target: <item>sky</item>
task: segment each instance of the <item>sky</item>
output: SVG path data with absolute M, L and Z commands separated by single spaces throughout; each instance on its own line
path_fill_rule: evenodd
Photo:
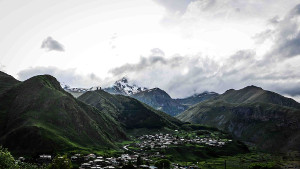
M 5 72 L 22 81 L 39 74 L 49 74 L 54 76 L 60 81 L 73 87 L 110 86 L 114 81 L 126 76 L 132 83 L 150 88 L 158 87 L 166 91 L 174 98 L 184 97 L 205 91 L 213 91 L 222 93 L 229 89 L 240 89 L 249 85 L 255 85 L 273 91 L 300 101 L 300 0 L 164 0 L 62 0 L 0 0 L 0 70 Z

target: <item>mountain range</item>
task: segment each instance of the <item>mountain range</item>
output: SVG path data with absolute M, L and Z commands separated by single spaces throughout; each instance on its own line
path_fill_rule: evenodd
M 132 83 L 125 77 L 121 79 L 116 81 L 111 87 L 103 88 L 103 90 L 111 94 L 129 96 L 134 98 L 156 109 L 164 112 L 172 116 L 175 116 L 189 108 L 189 106 L 193 105 L 216 96 L 218 96 L 218 94 L 214 92 L 206 92 L 195 94 L 191 96 L 186 98 L 176 99 L 171 98 L 169 94 L 163 90 L 159 88 L 155 88 L 149 89 L 145 87 L 141 87 L 136 85 Z M 100 86 L 96 87 L 86 88 L 72 88 L 67 85 L 62 83 L 62 88 L 73 95 L 74 97 L 78 97 L 85 93 L 89 91 L 94 91 L 101 88 Z
M 83 102 L 93 106 L 100 111 L 113 116 L 116 120 L 120 122 L 125 129 L 135 129 L 142 128 L 153 129 L 166 127 L 170 128 L 174 128 L 174 129 L 183 124 L 181 121 L 162 112 L 154 109 L 129 96 L 117 95 L 113 95 L 106 92 L 102 90 L 93 91 L 86 92 L 77 99 Z
M 158 88 L 150 89 L 127 86 L 128 81 L 124 78 L 121 83 L 114 84 L 124 89 L 125 93 L 111 94 L 105 90 L 98 88 L 93 88 L 83 93 L 77 98 L 67 92 L 55 78 L 49 75 L 39 75 L 22 82 L 5 73 L 0 72 L 0 144 L 14 152 L 29 154 L 60 152 L 76 150 L 98 150 L 111 148 L 115 150 L 117 142 L 128 140 L 132 133 L 144 133 L 182 129 L 188 123 L 199 124 L 214 127 L 231 134 L 236 138 L 250 145 L 254 145 L 261 150 L 280 152 L 286 152 L 300 149 L 300 104 L 294 100 L 255 86 L 249 86 L 239 90 L 231 89 L 220 95 L 213 92 L 206 92 L 182 99 L 173 99 L 164 91 Z M 168 112 L 172 115 L 177 115 L 175 118 L 164 112 Z
M 166 128 L 177 128 L 183 123 L 175 118 L 160 112 L 158 112 L 134 99 L 126 96 L 112 95 L 102 91 L 87 92 L 81 98 L 85 101 L 96 99 L 101 98 L 101 101 L 94 107 L 84 103 L 62 89 L 58 81 L 53 77 L 49 75 L 42 75 L 33 77 L 23 82 L 19 82 L 11 76 L 1 72 L 0 83 L 6 86 L 0 88 L 0 144 L 8 148 L 13 152 L 17 152 L 23 154 L 62 152 L 75 149 L 89 149 L 116 148 L 116 142 L 128 139 L 127 130 L 139 128 L 153 128 L 157 129 Z
M 109 92 L 107 93 L 124 95 L 132 97 L 158 110 L 162 111 L 172 116 L 175 116 L 189 108 L 192 105 L 208 99 L 216 96 L 219 94 L 212 92 L 206 92 L 199 94 L 194 94 L 193 96 L 185 98 L 179 99 L 175 99 L 171 98 L 169 94 L 163 90 L 159 88 L 155 88 L 149 89 L 145 87 L 139 87 L 135 84 L 131 85 L 128 80 L 124 77 L 120 80 L 116 81 L 112 87 L 104 88 L 103 90 Z
M 220 129 L 231 133 L 238 138 L 250 143 L 253 143 L 262 149 L 272 151 L 280 151 L 285 152 L 288 150 L 300 150 L 300 104 L 292 99 L 284 97 L 274 92 L 263 90 L 262 88 L 254 86 L 249 86 L 239 90 L 229 90 L 222 94 L 216 97 L 197 104 L 177 116 L 177 118 L 183 121 L 216 127 Z

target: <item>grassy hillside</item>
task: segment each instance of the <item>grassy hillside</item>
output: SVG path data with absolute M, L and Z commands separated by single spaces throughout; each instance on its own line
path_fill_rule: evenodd
M 114 118 L 100 111 L 77 100 L 61 88 L 59 82 L 53 77 L 48 75 L 44 75 L 31 78 L 11 88 L 7 92 L 0 96 L 0 143 L 14 152 L 33 154 L 31 153 L 41 153 L 65 151 L 76 149 L 100 149 L 104 147 L 114 147 L 114 141 L 125 139 L 126 136 L 119 124 Z
M 11 76 L 5 73 L 0 71 L 0 95 L 2 94 L 9 89 L 15 85 L 19 83 L 20 82 Z
M 127 129 L 145 128 L 152 129 L 157 129 L 166 127 L 169 128 L 177 128 L 183 123 L 178 120 L 162 112 L 155 110 L 152 108 L 131 97 L 120 95 L 113 95 L 101 90 L 94 91 L 88 92 L 80 96 L 78 99 L 82 101 L 95 107 L 102 112 L 111 115 L 118 121 Z
M 300 150 L 300 128 L 299 124 L 300 120 L 300 116 L 299 103 L 291 99 L 283 97 L 278 94 L 253 86 L 250 86 L 240 90 L 230 90 L 215 98 L 198 104 L 177 116 L 181 120 L 199 124 L 209 125 L 232 133 L 237 137 L 242 139 L 245 141 L 255 143 L 260 148 L 271 151 L 277 151 Z
M 193 105 L 204 101 L 218 96 L 220 94 L 213 92 L 202 92 L 204 93 L 196 94 L 194 95 L 186 98 L 176 99 L 175 100 L 181 104 L 184 105 L 188 106 L 192 106 Z

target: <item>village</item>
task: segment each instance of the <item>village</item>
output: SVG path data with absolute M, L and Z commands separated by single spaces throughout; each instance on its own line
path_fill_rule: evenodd
M 105 158 L 101 156 L 97 156 L 93 154 L 90 154 L 84 157 L 84 162 L 82 163 L 80 168 L 103 168 L 107 169 L 122 168 L 122 166 L 127 165 L 130 163 L 134 166 L 139 168 L 148 169 L 158 169 L 154 165 L 155 161 L 152 159 L 163 159 L 166 157 L 160 151 L 160 149 L 166 149 L 170 146 L 174 145 L 172 146 L 187 144 L 197 144 L 218 147 L 224 146 L 227 142 L 231 142 L 233 140 L 221 141 L 220 139 L 216 139 L 208 137 L 201 138 L 197 136 L 190 138 L 185 138 L 177 136 L 171 134 L 167 134 L 159 133 L 161 134 L 147 135 L 143 135 L 137 138 L 133 143 L 123 146 L 123 148 L 127 154 L 122 154 L 118 157 L 109 157 Z M 172 168 L 198 168 L 194 165 L 188 166 L 181 166 L 175 163 L 171 163 Z M 75 155 L 71 157 L 71 160 L 75 162 L 76 160 L 80 158 L 79 154 L 75 154 Z M 144 162 L 139 166 L 139 160 Z M 146 151 L 148 150 L 154 150 L 152 151 Z
M 144 135 L 137 137 L 129 144 L 123 146 L 124 153 L 117 156 L 111 157 L 98 156 L 95 154 L 89 154 L 85 155 L 81 154 L 74 154 L 70 156 L 71 163 L 79 165 L 79 169 L 108 169 L 121 168 L 129 164 L 136 168 L 149 169 L 158 169 L 155 165 L 155 159 L 164 159 L 166 158 L 164 154 L 160 152 L 162 149 L 166 149 L 171 146 L 178 146 L 186 144 L 205 145 L 207 146 L 220 147 L 224 146 L 227 142 L 231 142 L 233 140 L 224 140 L 206 136 L 206 137 L 193 136 L 189 138 L 172 134 L 166 134 L 161 133 L 155 134 Z M 37 162 L 41 164 L 46 164 L 50 163 L 53 159 L 52 155 L 47 155 L 43 154 L 38 156 Z M 194 165 L 186 166 L 181 166 L 175 163 L 171 163 L 171 168 L 198 168 Z M 24 161 L 24 157 L 20 157 L 18 161 Z
M 168 146 L 173 145 L 192 144 L 204 144 L 210 146 L 214 146 L 221 147 L 225 145 L 227 143 L 225 142 L 230 142 L 233 140 L 222 141 L 224 140 L 208 137 L 200 138 L 199 136 L 195 136 L 192 138 L 185 138 L 177 136 L 175 136 L 171 134 L 165 134 L 159 133 L 161 134 L 149 135 L 143 135 L 137 139 L 141 141 L 134 144 L 142 150 L 148 148 L 152 148 L 150 149 L 157 148 L 168 148 Z
M 99 155 L 91 153 L 89 154 L 83 154 L 75 153 L 68 156 L 68 158 L 76 168 L 83 169 L 117 169 L 121 168 L 128 169 L 132 169 L 136 168 L 141 169 L 161 169 L 165 168 L 182 169 L 196 169 L 201 168 L 204 166 L 217 165 L 221 166 L 225 164 L 226 165 L 226 160 L 222 162 L 216 163 L 209 163 L 204 162 L 188 163 L 183 162 L 183 163 L 172 162 L 168 160 L 168 156 L 164 152 L 168 151 L 172 147 L 178 147 L 188 145 L 197 146 L 201 146 L 214 148 L 220 148 L 233 141 L 229 139 L 223 139 L 218 136 L 214 136 L 212 133 L 208 134 L 201 135 L 188 133 L 186 134 L 166 134 L 160 133 L 158 134 L 148 134 L 140 136 L 135 137 L 132 141 L 123 143 L 122 150 L 124 151 L 119 154 L 105 155 Z M 37 162 L 41 167 L 45 164 L 50 164 L 54 160 L 54 156 L 42 154 L 44 155 L 38 155 Z M 169 162 L 168 166 L 158 166 L 157 162 L 165 159 Z M 253 157 L 248 159 L 244 158 L 246 160 L 253 162 L 258 162 L 262 159 L 254 159 Z M 227 163 L 231 165 L 231 166 L 235 166 L 240 163 L 235 162 L 231 162 L 228 159 Z M 25 157 L 19 157 L 18 162 L 25 161 Z M 287 166 L 296 166 L 291 164 L 282 164 L 283 168 Z M 62 156 L 57 158 L 63 158 Z M 239 156 L 239 160 L 241 159 Z

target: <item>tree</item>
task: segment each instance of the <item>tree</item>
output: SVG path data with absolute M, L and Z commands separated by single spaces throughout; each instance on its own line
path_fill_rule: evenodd
M 5 169 L 3 168 L 8 169 L 16 169 L 20 167 L 16 164 L 16 163 L 15 159 L 13 157 L 7 149 L 2 147 L 1 145 L 0 147 L 0 168 L 3 169 L 1 168 Z
M 143 161 L 141 157 L 139 156 L 138 155 L 137 162 L 137 166 L 139 166 L 143 164 Z
M 129 163 L 126 165 L 121 168 L 123 169 L 136 169 L 131 162 L 130 160 Z
M 171 162 L 170 161 L 166 159 L 164 159 L 157 161 L 155 164 L 155 166 L 159 169 L 169 169 L 171 164 Z
M 53 160 L 51 164 L 49 165 L 48 169 L 71 169 L 72 167 L 72 165 L 70 159 L 68 159 L 66 155 L 63 156 L 57 155 Z

